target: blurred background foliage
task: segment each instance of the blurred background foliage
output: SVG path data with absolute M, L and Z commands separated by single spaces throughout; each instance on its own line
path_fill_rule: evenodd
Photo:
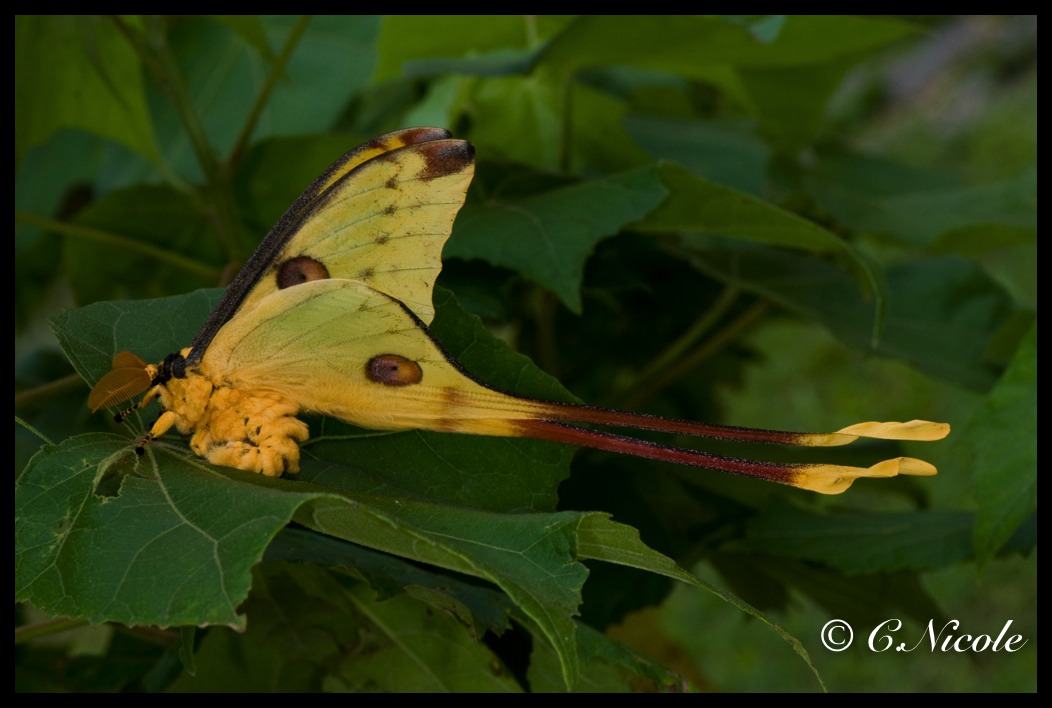
M 938 477 L 861 482 L 842 497 L 824 498 L 749 481 L 584 450 L 558 489 L 558 509 L 604 511 L 639 530 L 646 544 L 755 606 L 798 638 L 829 689 L 857 691 L 1031 691 L 1036 682 L 1036 17 L 274 17 L 16 17 L 15 386 L 15 468 L 20 474 L 42 443 L 115 427 L 83 406 L 87 388 L 68 363 L 47 322 L 59 312 L 98 301 L 153 298 L 225 284 L 284 209 L 336 157 L 368 137 L 411 125 L 441 125 L 475 144 L 478 173 L 450 240 L 440 284 L 498 335 L 587 402 L 691 419 L 793 430 L 831 430 L 859 420 L 924 418 L 951 422 L 954 432 L 945 443 L 901 446 L 940 467 Z M 384 626 L 396 637 L 459 632 L 456 622 L 437 630 L 433 598 L 418 589 L 371 605 L 360 581 L 271 561 L 258 568 L 246 611 L 250 633 L 58 625 L 25 602 L 16 608 L 16 690 L 374 689 L 435 690 L 406 657 L 362 650 L 368 627 Z M 676 673 L 682 684 L 604 649 L 582 672 L 591 689 L 815 690 L 811 668 L 762 623 L 709 593 L 619 565 L 591 563 L 580 609 L 582 643 L 595 629 Z M 455 690 L 559 689 L 559 670 L 534 634 L 482 626 L 486 644 L 460 643 L 467 665 L 501 668 L 438 685 Z M 927 626 L 958 619 L 961 632 L 996 635 L 1006 621 L 1029 641 L 1019 653 L 869 652 L 863 642 L 870 628 L 894 616 L 907 622 L 899 638 L 912 647 Z M 843 654 L 823 650 L 817 633 L 834 616 L 853 622 L 857 643 Z M 294 662 L 277 650 L 290 641 L 272 608 L 328 638 L 298 632 Z M 838 453 L 845 462 L 895 455 L 895 445 Z M 286 535 L 276 557 L 296 558 Z M 771 458 L 788 452 L 750 448 L 746 453 Z

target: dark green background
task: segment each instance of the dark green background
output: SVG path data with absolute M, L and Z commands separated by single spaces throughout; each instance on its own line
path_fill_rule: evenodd
M 15 24 L 16 680 L 16 690 L 564 690 L 569 675 L 579 690 L 814 690 L 824 686 L 837 691 L 1031 691 L 1036 689 L 1036 19 L 1031 17 L 517 17 L 490 18 L 18 17 Z M 157 447 L 156 467 L 135 466 L 126 430 L 84 408 L 87 387 L 74 371 L 97 378 L 118 346 L 154 359 L 186 343 L 208 312 L 215 292 L 145 303 L 222 284 L 303 188 L 339 155 L 376 134 L 413 125 L 441 125 L 475 144 L 478 172 L 445 253 L 436 332 L 485 380 L 524 392 L 726 424 L 821 431 L 863 420 L 924 418 L 951 422 L 952 436 L 936 444 L 870 445 L 793 457 L 865 464 L 900 453 L 923 457 L 941 470 L 935 478 L 859 482 L 842 497 L 826 498 L 747 480 L 588 452 L 537 443 L 437 435 L 375 436 L 315 419 L 303 476 L 277 484 L 198 465 L 176 438 Z M 863 646 L 870 627 L 895 616 L 907 622 L 900 639 L 912 647 L 927 623 L 957 619 L 963 632 L 996 634 L 1007 620 L 1029 641 L 1017 654 L 871 653 Z M 857 643 L 839 655 L 821 648 L 817 633 L 835 616 L 853 622 Z M 663 556 L 756 607 L 751 615 L 696 586 Z M 48 620 L 48 613 L 114 622 L 70 631 Z M 787 451 L 720 446 L 705 449 L 775 458 Z M 799 641 L 797 653 L 756 615 L 782 625 Z M 197 547 L 203 527 L 235 543 Z M 552 653 L 558 627 L 574 635 Z

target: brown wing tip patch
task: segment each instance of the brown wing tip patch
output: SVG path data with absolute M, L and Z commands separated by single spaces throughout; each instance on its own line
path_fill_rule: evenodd
M 425 167 L 419 172 L 419 178 L 425 181 L 461 172 L 474 164 L 474 147 L 468 142 L 460 140 L 446 140 L 422 144 L 417 148 L 425 160 Z
M 452 138 L 452 134 L 447 130 L 442 128 L 428 127 L 419 127 L 402 130 L 396 133 L 400 141 L 405 145 L 410 145 Z
M 329 272 L 322 262 L 305 255 L 301 255 L 285 261 L 278 269 L 276 278 L 279 289 L 283 289 L 307 282 L 330 278 Z
M 354 154 L 369 153 L 385 153 L 398 148 L 421 143 L 451 138 L 451 133 L 446 129 L 430 127 L 419 127 L 396 131 L 371 139 L 354 150 Z

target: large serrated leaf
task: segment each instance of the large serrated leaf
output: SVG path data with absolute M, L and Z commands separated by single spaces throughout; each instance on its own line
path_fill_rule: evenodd
M 298 493 L 242 482 L 157 444 L 143 460 L 137 457 L 124 438 L 107 434 L 89 434 L 68 439 L 57 446 L 41 450 L 19 478 L 15 490 L 16 530 L 15 599 L 32 603 L 49 614 L 88 619 L 93 622 L 117 621 L 130 625 L 172 626 L 213 624 L 244 625 L 237 608 L 249 593 L 249 570 L 260 558 L 271 538 L 290 520 L 295 509 L 314 493 Z
M 973 449 L 976 485 L 975 498 L 978 505 L 974 535 L 975 550 L 982 561 L 988 562 L 1015 531 L 1037 508 L 1037 327 L 1036 322 L 1029 330 L 1004 374 L 991 391 L 984 404 L 968 427 L 968 444 Z
M 973 515 L 965 512 L 905 512 L 881 514 L 817 514 L 791 508 L 769 511 L 748 524 L 746 538 L 729 545 L 727 549 L 783 556 L 824 563 L 852 574 L 931 569 L 959 562 L 970 556 Z
M 23 15 L 16 17 L 15 38 L 15 119 L 16 165 L 29 148 L 48 139 L 60 128 L 80 128 L 116 141 L 154 161 L 159 158 L 145 95 L 140 58 L 111 19 L 91 16 Z
M 739 19 L 710 16 L 602 16 L 591 15 L 578 18 L 550 43 L 541 62 L 566 70 L 604 64 L 632 65 L 693 76 L 704 76 L 705 68 L 715 65 L 736 65 L 750 67 L 798 66 L 829 61 L 878 48 L 914 32 L 914 28 L 901 20 L 852 16 L 792 16 L 769 33 L 770 25 L 750 24 Z M 613 37 L 625 38 L 621 41 L 612 41 Z
M 576 673 L 572 620 L 587 570 L 575 560 L 576 514 L 501 514 L 487 509 L 529 511 L 554 505 L 556 484 L 565 476 L 570 450 L 539 443 L 498 441 L 470 436 L 377 435 L 358 431 L 308 447 L 299 482 L 272 481 L 209 465 L 190 454 L 184 443 L 152 445 L 140 463 L 127 440 L 109 435 L 86 451 L 79 445 L 95 439 L 73 438 L 80 484 L 60 501 L 36 491 L 69 477 L 73 462 L 44 456 L 20 479 L 18 511 L 21 525 L 33 530 L 33 541 L 18 547 L 27 554 L 20 576 L 19 595 L 51 611 L 136 624 L 239 623 L 236 607 L 248 593 L 249 571 L 273 536 L 293 515 L 308 525 L 338 537 L 493 581 L 519 605 L 555 646 L 571 684 Z M 131 346 L 153 360 L 189 341 L 197 318 L 174 313 L 205 313 L 218 295 L 216 291 L 140 303 L 99 303 L 56 320 L 55 329 L 79 371 L 93 381 L 106 370 L 110 353 Z M 60 545 L 68 509 L 86 509 L 74 519 L 88 528 L 99 526 L 124 539 L 122 545 L 133 557 L 182 560 L 159 568 L 152 565 L 150 582 L 172 588 L 202 589 L 185 605 L 179 595 L 138 587 L 131 594 L 151 595 L 159 605 L 129 611 L 115 600 L 124 589 L 119 562 L 109 578 L 92 575 L 107 555 L 106 547 L 91 544 L 75 553 L 77 579 L 97 592 L 86 606 L 80 589 L 70 591 L 56 558 L 32 556 L 32 550 Z M 458 331 L 452 342 L 470 364 L 483 368 L 497 384 L 554 394 L 552 381 L 532 368 L 524 358 L 499 345 L 473 320 L 457 314 L 445 298 L 445 317 L 458 321 L 435 324 Z M 170 528 L 212 539 L 211 525 L 222 525 L 231 506 L 274 522 L 254 537 L 251 553 L 237 554 L 236 567 L 228 570 L 208 549 L 196 548 Z M 222 488 L 194 520 L 163 491 L 170 487 L 193 489 L 202 475 Z M 96 488 L 113 460 L 124 460 L 136 476 L 128 476 L 113 497 L 97 497 Z M 136 509 L 160 508 L 142 519 L 120 515 L 95 518 L 95 508 L 113 511 L 126 505 Z M 281 513 L 260 514 L 251 504 L 257 493 L 281 499 Z M 216 586 L 237 587 L 237 592 L 215 593 Z M 247 480 L 248 487 L 223 482 L 228 478 Z M 188 583 L 203 568 L 210 571 Z M 45 508 L 29 504 L 44 499 Z
M 655 169 L 648 167 L 592 180 L 512 201 L 499 201 L 483 207 L 466 207 L 458 219 L 456 232 L 444 251 L 445 257 L 481 258 L 493 264 L 515 270 L 554 292 L 567 307 L 576 313 L 581 311 L 580 289 L 586 260 L 600 239 L 614 235 L 627 224 L 641 220 L 664 199 L 666 192 Z
M 692 238 L 681 241 L 693 264 L 711 276 L 767 298 L 789 310 L 818 321 L 851 347 L 904 360 L 931 375 L 982 391 L 996 380 L 998 365 L 985 357 L 994 337 L 1010 312 L 1011 302 L 1002 287 L 972 263 L 955 256 L 908 261 L 889 267 L 884 275 L 888 306 L 874 337 L 874 313 L 872 304 L 864 300 L 851 276 L 825 262 L 779 250 Z

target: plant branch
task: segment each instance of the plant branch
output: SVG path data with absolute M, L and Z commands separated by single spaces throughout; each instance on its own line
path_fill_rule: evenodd
M 243 157 L 248 143 L 279 79 L 284 74 L 284 70 L 294 50 L 305 31 L 311 16 L 300 16 L 290 31 L 280 52 L 271 65 L 270 71 L 254 102 L 252 107 L 232 150 L 227 160 L 228 169 L 232 169 L 238 165 Z
M 209 265 L 174 252 L 122 235 L 94 228 L 47 218 L 28 212 L 16 210 L 16 221 L 36 226 L 72 238 L 78 238 L 148 256 L 154 259 L 215 282 L 219 280 L 221 270 Z

